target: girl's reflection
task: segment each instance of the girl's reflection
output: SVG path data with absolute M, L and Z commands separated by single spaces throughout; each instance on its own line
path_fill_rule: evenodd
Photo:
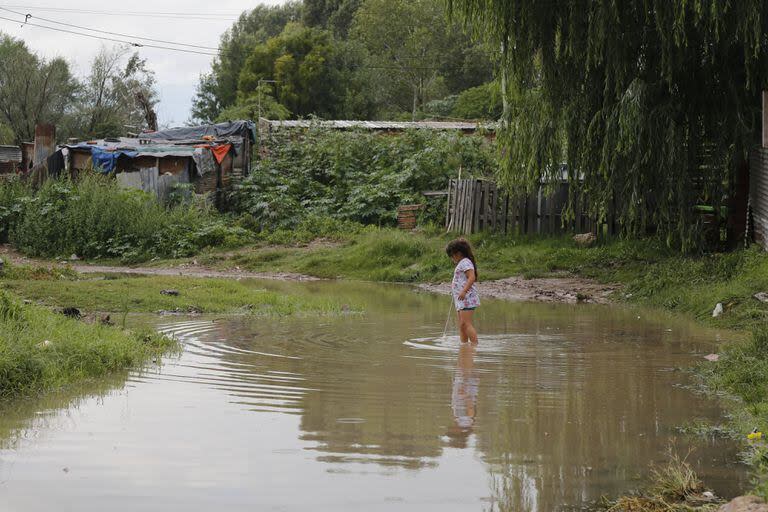
M 471 433 L 475 421 L 477 396 L 479 384 L 479 380 L 474 367 L 474 359 L 477 346 L 469 343 L 462 343 L 459 352 L 457 367 L 454 373 L 452 392 L 452 408 L 454 419 L 454 423 L 448 431 L 449 443 L 451 447 L 464 448 Z

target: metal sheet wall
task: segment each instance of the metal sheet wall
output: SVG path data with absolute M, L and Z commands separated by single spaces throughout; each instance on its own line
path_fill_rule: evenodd
M 755 148 L 752 152 L 750 166 L 750 199 L 755 241 L 761 244 L 764 248 L 768 249 L 768 148 Z

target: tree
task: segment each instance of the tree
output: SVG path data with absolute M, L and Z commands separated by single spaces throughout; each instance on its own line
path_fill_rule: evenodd
M 435 65 L 440 62 L 448 41 L 447 33 L 444 29 L 445 22 L 444 13 L 439 4 L 432 0 L 367 0 L 357 12 L 353 27 L 353 36 L 363 41 L 371 56 L 370 67 L 379 69 L 383 80 L 392 81 L 389 90 L 390 102 L 403 104 L 402 98 L 397 98 L 398 88 L 402 91 L 404 85 L 410 91 L 412 116 L 416 118 L 419 107 L 426 102 L 430 89 L 437 84 L 440 69 Z
M 269 83 L 264 83 L 251 94 L 245 97 L 241 97 L 236 104 L 226 108 L 219 114 L 215 121 L 220 122 L 244 119 L 258 119 L 262 117 L 267 119 L 278 120 L 283 120 L 289 118 L 291 114 L 289 110 L 275 99 L 273 87 Z
M 341 38 L 346 38 L 352 23 L 355 14 L 362 3 L 362 0 L 304 0 L 303 20 L 305 25 L 312 27 L 324 28 L 332 31 L 335 36 Z
M 31 53 L 23 42 L 4 35 L 0 35 L 0 122 L 13 132 L 15 143 L 34 139 L 35 124 L 42 123 L 59 123 L 71 110 L 73 100 L 78 89 L 78 83 L 72 75 L 68 65 L 63 59 L 44 60 Z
M 344 111 L 345 99 L 351 74 L 351 68 L 345 54 L 329 32 L 319 29 L 306 27 L 298 23 L 289 23 L 281 34 L 254 48 L 247 60 L 240 75 L 238 93 L 243 98 L 249 98 L 265 80 L 275 80 L 274 89 L 277 101 L 296 116 L 316 115 L 322 117 L 337 117 Z
M 147 62 L 136 53 L 128 56 L 128 49 L 124 47 L 109 49 L 103 46 L 92 62 L 89 75 L 85 78 L 82 90 L 78 97 L 76 119 L 74 127 L 79 136 L 96 137 L 120 136 L 126 134 L 126 127 L 131 127 L 136 133 L 142 128 L 149 128 L 154 116 L 155 128 L 156 124 L 153 107 L 156 102 L 155 80 L 153 72 L 147 68 Z
M 664 235 L 669 243 L 688 250 L 698 245 L 701 222 L 693 206 L 706 203 L 720 213 L 736 168 L 742 164 L 759 131 L 759 95 L 768 74 L 765 34 L 768 30 L 768 4 L 759 0 L 737 2 L 669 0 L 618 3 L 612 0 L 595 0 L 588 3 L 556 0 L 544 3 L 533 0 L 451 0 L 452 8 L 498 47 L 507 49 L 502 64 L 510 83 L 506 95 L 510 103 L 505 128 L 500 136 L 504 157 L 498 179 L 512 190 L 534 189 L 541 181 L 556 178 L 562 161 L 568 162 L 572 204 L 565 215 L 572 217 L 576 196 L 587 194 L 589 214 L 603 219 L 613 207 L 626 234 L 637 235 L 653 229 Z
M 201 75 L 193 103 L 192 118 L 197 121 L 206 122 L 213 121 L 223 109 L 235 104 L 238 99 L 238 80 L 243 67 L 253 48 L 280 34 L 289 22 L 301 19 L 302 3 L 297 1 L 290 1 L 282 5 L 274 6 L 261 5 L 241 15 L 237 22 L 221 36 L 219 56 L 214 59 L 210 73 Z
M 375 76 L 379 91 L 377 97 L 382 98 L 381 110 L 410 110 L 414 120 L 424 105 L 432 99 L 441 98 L 449 94 L 457 94 L 466 88 L 480 85 L 492 79 L 492 66 L 487 49 L 480 44 L 472 42 L 457 23 L 449 23 L 443 0 L 365 0 L 355 15 L 351 36 L 363 42 L 370 56 L 367 65 Z

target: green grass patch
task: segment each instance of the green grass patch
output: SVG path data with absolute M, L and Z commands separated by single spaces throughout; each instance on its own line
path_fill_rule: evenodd
M 100 377 L 115 371 L 140 367 L 175 347 L 175 342 L 163 336 L 153 333 L 138 333 L 109 326 L 90 324 L 68 318 L 41 307 L 23 304 L 5 293 L 0 293 L 0 399 L 4 400 L 17 397 L 30 395 L 89 379 Z
M 2 286 L 25 298 L 56 307 L 75 307 L 85 311 L 120 312 L 154 312 L 162 310 L 169 311 L 207 313 L 246 312 L 251 314 L 274 315 L 311 314 L 330 314 L 339 313 L 347 307 L 333 299 L 314 296 L 291 295 L 264 289 L 262 284 L 253 281 L 243 280 L 158 276 L 143 277 L 107 275 L 95 276 L 74 280 L 28 279 L 10 279 L 2 282 Z M 164 295 L 162 290 L 175 290 L 179 295 Z

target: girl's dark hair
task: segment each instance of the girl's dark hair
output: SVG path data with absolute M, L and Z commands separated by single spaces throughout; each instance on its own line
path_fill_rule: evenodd
M 459 253 L 470 260 L 474 266 L 475 278 L 479 280 L 476 261 L 470 243 L 466 239 L 458 238 L 448 243 L 445 250 L 448 256 L 452 256 L 457 253 Z

